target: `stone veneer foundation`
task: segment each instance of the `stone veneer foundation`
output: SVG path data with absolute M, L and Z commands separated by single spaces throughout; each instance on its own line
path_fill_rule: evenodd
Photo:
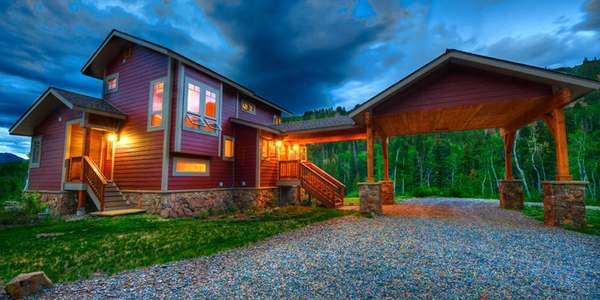
M 156 214 L 166 218 L 189 217 L 198 215 L 199 213 L 210 209 L 216 212 L 224 212 L 232 210 L 244 210 L 253 207 L 265 207 L 276 206 L 279 188 L 230 188 L 228 189 L 211 189 L 191 191 L 163 192 L 141 191 L 122 191 L 126 201 L 140 208 L 146 209 L 148 213 Z
M 60 191 L 56 192 L 50 191 L 43 191 L 39 192 L 35 191 L 29 191 L 24 194 L 30 195 L 35 194 L 39 194 L 41 202 L 47 204 L 51 215 L 57 216 L 62 215 L 70 215 L 76 213 L 77 201 L 75 192 L 69 191 Z
M 360 213 L 367 213 L 382 214 L 382 202 L 381 187 L 381 183 L 377 182 L 361 182 L 363 183 L 358 183 L 360 200 Z
M 551 226 L 569 225 L 578 228 L 585 226 L 585 188 L 588 182 L 582 181 L 542 181 L 544 196 L 544 224 Z
M 507 209 L 521 209 L 524 207 L 524 203 L 523 184 L 522 180 L 511 180 L 499 180 L 500 198 L 500 208 Z

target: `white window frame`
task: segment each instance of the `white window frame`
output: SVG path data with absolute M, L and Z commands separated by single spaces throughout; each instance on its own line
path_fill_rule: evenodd
M 231 136 L 223 135 L 223 160 L 225 160 L 230 161 L 235 159 L 235 138 Z M 230 157 L 226 157 L 225 154 L 225 141 L 227 140 L 231 140 L 232 144 L 232 156 Z
M 167 81 L 165 77 L 151 81 L 149 87 L 148 105 L 147 126 L 147 131 L 153 131 L 162 130 L 165 128 L 165 124 L 166 98 L 168 93 Z M 152 126 L 153 101 L 153 94 L 154 90 L 153 89 L 155 84 L 160 82 L 164 83 L 163 84 L 163 97 L 162 101 L 161 120 L 161 126 Z
M 33 136 L 31 140 L 30 150 L 30 154 L 31 156 L 29 162 L 30 162 L 29 167 L 32 168 L 39 168 L 40 166 L 41 159 L 42 143 L 42 136 Z M 37 153 L 37 157 L 33 158 L 33 148 L 36 140 L 37 142 L 38 140 L 39 145 Z M 35 163 L 34 161 L 35 158 Z
M 181 157 L 176 157 L 174 158 L 173 159 L 173 167 L 172 165 L 173 171 L 173 176 L 210 176 L 210 160 L 204 159 L 189 158 Z M 206 172 L 181 172 L 176 170 L 177 162 L 182 160 L 194 162 L 205 163 L 207 167 L 206 168 Z
M 244 99 L 243 98 L 240 102 L 240 107 L 241 111 L 249 114 L 256 115 L 256 104 L 248 100 Z M 243 109 L 243 104 L 246 103 L 251 104 L 254 109 L 252 111 L 248 111 Z
M 186 77 L 184 82 L 183 95 L 183 108 L 182 125 L 184 130 L 200 133 L 213 136 L 219 136 L 221 129 L 221 123 L 220 114 L 221 110 L 222 96 L 219 90 L 201 82 L 188 77 Z M 187 107 L 188 109 L 188 87 L 191 84 L 200 87 L 200 113 L 196 115 L 202 122 L 208 123 L 207 119 L 215 123 L 216 127 L 214 131 L 207 131 L 201 128 L 195 128 L 187 126 L 185 121 L 188 114 Z M 206 117 L 205 113 L 206 99 L 206 92 L 207 90 L 216 94 L 216 118 Z
M 111 93 L 117 92 L 119 88 L 119 73 L 114 73 L 105 77 L 104 84 L 104 93 L 105 95 Z M 116 87 L 113 89 L 109 89 L 108 82 L 113 79 L 116 79 Z

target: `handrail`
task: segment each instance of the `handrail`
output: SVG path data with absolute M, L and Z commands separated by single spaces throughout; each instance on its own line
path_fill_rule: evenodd
M 283 161 L 279 161 L 279 178 L 299 178 L 300 176 L 300 170 L 299 166 L 300 161 L 298 160 L 281 160 Z
M 303 164 L 305 164 L 311 169 L 319 173 L 324 177 L 328 179 L 338 185 L 345 188 L 345 185 L 330 174 L 325 171 L 319 167 L 315 164 L 309 161 L 304 161 L 300 163 Z
M 84 156 L 82 168 L 83 168 L 84 181 L 90 188 L 100 203 L 100 210 L 103 211 L 105 203 L 104 202 L 104 190 L 105 186 L 108 182 L 95 164 L 88 156 Z

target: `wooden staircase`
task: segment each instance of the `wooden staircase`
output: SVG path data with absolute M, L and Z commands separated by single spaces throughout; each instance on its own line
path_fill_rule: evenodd
M 99 211 L 109 211 L 129 209 L 136 208 L 127 202 L 116 184 L 112 181 L 108 181 L 93 161 L 86 156 L 84 156 L 83 172 L 84 181 L 88 186 L 87 191 L 97 205 Z
M 279 179 L 298 179 L 302 188 L 312 196 L 316 198 L 324 207 L 334 208 L 342 206 L 345 193 L 345 185 L 310 161 L 289 160 L 279 162 Z

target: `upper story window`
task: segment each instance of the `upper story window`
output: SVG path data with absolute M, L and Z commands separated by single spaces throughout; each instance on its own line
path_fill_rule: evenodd
M 149 104 L 149 116 L 148 129 L 158 129 L 162 128 L 163 112 L 164 95 L 165 85 L 165 79 L 158 79 L 160 80 L 155 80 L 150 83 Z
M 281 124 L 281 116 L 277 115 L 274 115 L 273 118 L 273 124 L 277 125 Z
M 41 154 L 41 149 L 42 143 L 41 136 L 34 136 L 31 141 L 30 162 L 30 167 L 32 168 L 36 168 L 40 166 Z
M 105 94 L 117 91 L 118 90 L 119 78 L 119 74 L 117 73 L 116 73 L 106 76 L 105 81 Z
M 218 117 L 219 103 L 218 104 L 219 95 L 217 91 L 213 88 L 190 79 L 186 80 L 185 104 L 186 110 L 184 118 L 184 122 L 185 128 L 204 133 L 215 134 L 220 130 Z
M 249 102 L 245 100 L 242 100 L 240 106 L 241 104 L 241 107 L 242 111 L 253 114 L 256 114 L 256 108 L 254 104 Z
M 223 158 L 229 160 L 233 159 L 234 157 L 234 140 L 233 138 L 228 136 L 224 136 L 223 143 Z

